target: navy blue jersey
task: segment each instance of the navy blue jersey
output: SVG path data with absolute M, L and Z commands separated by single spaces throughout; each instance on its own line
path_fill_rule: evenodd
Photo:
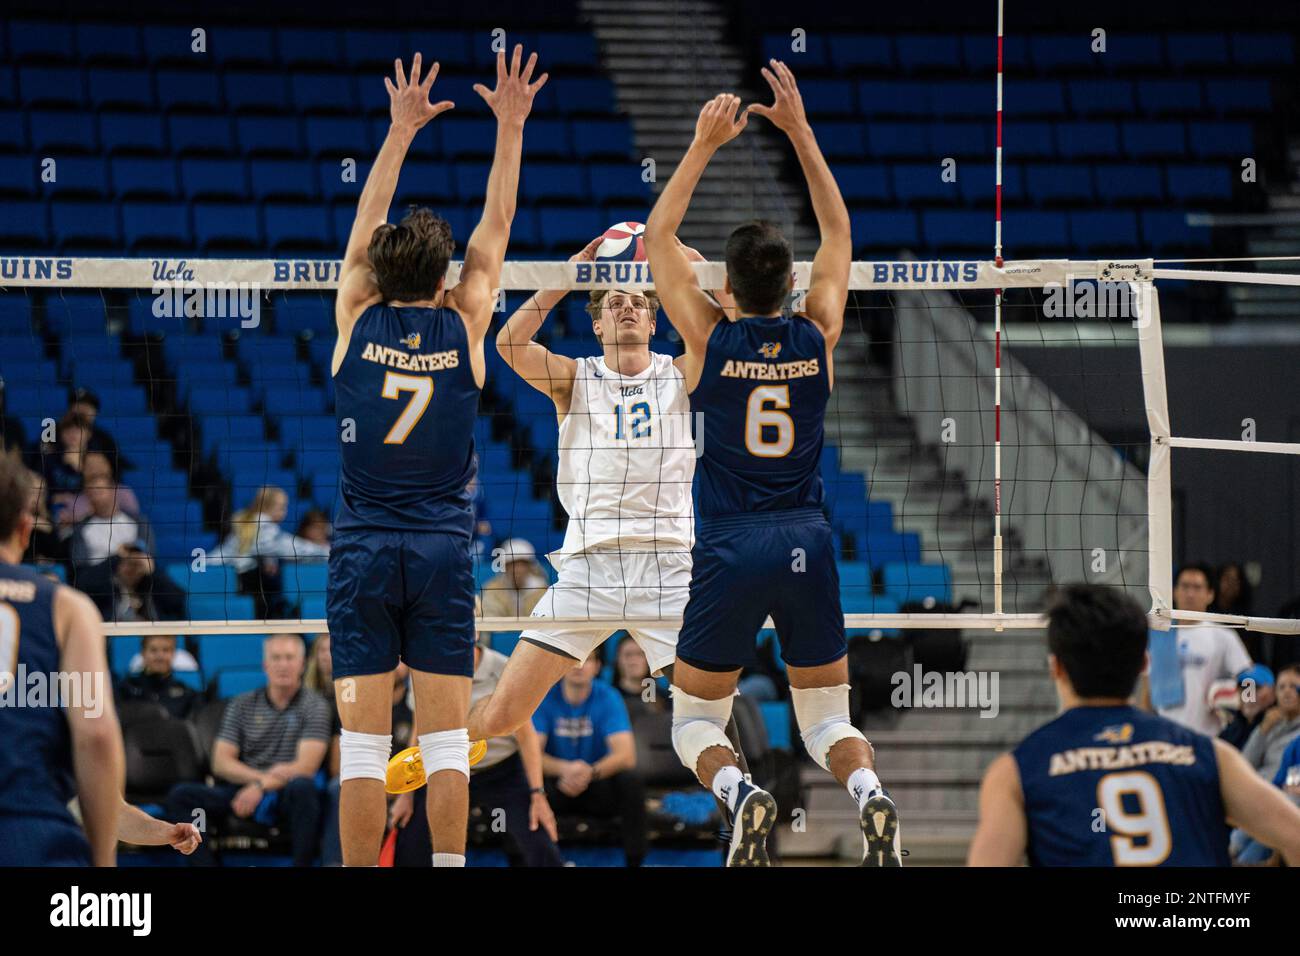
M 1128 707 L 1073 707 L 1026 738 L 1012 753 L 1019 771 L 1028 825 L 1028 857 L 1032 866 L 1229 866 L 1227 828 L 1212 740 L 1171 721 Z
M 342 466 L 336 528 L 340 530 L 381 529 L 472 534 L 472 513 L 468 488 L 477 470 L 473 433 L 480 391 L 473 377 L 467 329 L 461 317 L 452 310 L 377 304 L 366 309 L 355 322 L 345 357 L 335 375 L 336 415 L 340 431 Z
M 700 381 L 690 395 L 692 412 L 701 414 L 704 442 L 697 470 L 698 486 L 697 514 L 700 518 L 821 507 L 824 494 L 819 463 L 823 446 L 825 410 L 830 393 L 825 339 L 819 329 L 806 316 L 796 315 L 790 318 L 745 318 L 735 322 L 719 321 L 709 337 Z
M 64 709 L 47 696 L 43 702 L 27 691 L 39 681 L 51 688 L 50 678 L 60 672 L 60 652 L 56 638 L 53 611 L 54 596 L 59 585 L 28 568 L 0 563 L 0 706 L 0 813 L 73 820 L 65 806 L 76 793 L 72 760 L 70 731 Z

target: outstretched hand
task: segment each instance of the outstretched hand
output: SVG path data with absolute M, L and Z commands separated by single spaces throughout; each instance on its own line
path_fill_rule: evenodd
M 772 106 L 755 103 L 746 107 L 746 113 L 752 112 L 767 119 L 784 132 L 791 134 L 807 126 L 807 121 L 802 100 L 793 74 L 784 63 L 772 58 L 769 62 L 771 68 L 765 67 L 760 71 L 774 93 L 775 100 Z
M 412 61 L 409 82 L 406 76 L 400 59 L 395 61 L 395 81 L 386 77 L 384 82 L 390 97 L 390 113 L 393 125 L 414 131 L 420 129 L 439 114 L 453 108 L 454 104 L 447 99 L 434 104 L 429 102 L 429 94 L 441 67 L 436 61 L 421 82 L 422 55 L 416 52 Z
M 535 82 L 530 82 L 537 60 L 537 52 L 531 53 L 521 72 L 522 44 L 515 44 L 511 64 L 507 67 L 504 50 L 498 51 L 496 88 L 492 91 L 480 83 L 474 84 L 473 89 L 485 100 L 496 116 L 499 123 L 515 122 L 522 124 L 530 113 L 535 95 L 547 82 L 549 74 L 544 72 Z
M 596 252 L 600 245 L 604 240 L 604 236 L 602 235 L 592 240 L 581 250 L 570 257 L 568 261 L 572 262 L 585 261 L 594 261 L 596 257 Z
M 719 94 L 704 105 L 697 120 L 695 138 L 696 143 L 715 149 L 735 138 L 745 128 L 748 118 L 747 113 L 742 113 L 738 120 L 736 115 L 740 105 L 740 98 L 732 94 Z

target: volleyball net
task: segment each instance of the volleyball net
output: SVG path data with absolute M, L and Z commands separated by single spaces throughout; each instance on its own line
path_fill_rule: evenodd
M 836 349 L 822 469 L 827 514 L 834 529 L 846 626 L 879 633 L 911 627 L 1036 628 L 1052 587 L 1081 580 L 1124 589 L 1150 608 L 1154 628 L 1205 620 L 1278 633 L 1300 633 L 1300 621 L 1174 611 L 1171 482 L 1176 449 L 1297 455 L 1298 444 L 1185 436 L 1167 402 L 1158 288 L 1166 281 L 1221 289 L 1228 283 L 1298 284 L 1296 276 L 1160 268 L 1152 261 L 964 261 L 854 262 L 843 337 Z M 0 283 L 0 360 L 5 416 L 25 433 L 29 465 L 42 477 L 45 504 L 29 561 L 96 596 L 113 636 L 325 633 L 326 549 L 338 492 L 339 449 L 349 425 L 334 418 L 331 370 L 338 261 L 5 258 Z M 554 404 L 505 365 L 493 342 L 500 325 L 538 289 L 568 290 L 536 336 L 555 353 L 575 357 L 602 353 L 586 308 L 592 291 L 654 288 L 645 263 L 507 262 L 498 307 L 485 348 L 487 372 L 476 430 L 474 577 L 481 592 L 506 589 L 515 560 L 550 582 L 556 577 L 545 557 L 563 542 L 566 518 L 557 495 L 557 420 Z M 529 625 L 527 609 L 501 615 L 488 600 L 480 630 L 515 633 Z M 650 348 L 676 356 L 681 344 L 661 311 Z M 725 267 L 705 262 L 695 266 L 704 289 L 722 288 Z M 799 309 L 812 264 L 797 262 L 790 310 Z M 700 455 L 703 408 L 680 440 Z M 555 618 L 555 625 L 609 629 L 609 619 Z M 670 621 L 627 617 L 619 627 Z

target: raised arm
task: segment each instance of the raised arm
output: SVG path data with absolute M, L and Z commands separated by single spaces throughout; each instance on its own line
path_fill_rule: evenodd
M 735 95 L 721 94 L 705 104 L 698 117 L 693 141 L 656 202 L 647 221 L 644 236 L 647 257 L 655 282 L 655 288 L 667 316 L 686 344 L 688 360 L 700 361 L 713 328 L 723 316 L 722 310 L 701 288 L 687 253 L 677 237 L 677 231 L 689 206 L 692 195 L 708 163 L 719 148 L 737 136 L 747 125 L 747 115 L 736 116 L 741 101 Z
M 979 798 L 979 820 L 976 833 L 969 848 L 968 867 L 997 866 L 1018 866 L 1025 855 L 1027 844 L 1027 825 L 1018 771 L 1011 754 L 1003 753 L 991 763 L 982 782 Z
M 77 675 L 90 682 L 91 692 L 75 703 L 69 701 L 65 708 L 72 744 L 72 757 L 83 826 L 90 845 L 92 864 L 96 866 L 115 865 L 118 821 L 124 791 L 125 757 L 120 727 L 114 706 L 107 664 L 103 623 L 98 610 L 86 595 L 67 587 L 59 587 L 54 602 L 55 625 L 61 649 L 60 668 L 62 673 Z
M 546 290 L 535 293 L 514 313 L 498 332 L 496 343 L 498 351 L 507 364 L 530 385 L 553 399 L 560 415 L 567 414 L 577 365 L 572 358 L 555 354 L 533 339 L 552 309 L 567 293 L 562 290 Z M 570 258 L 569 262 L 593 260 L 602 237 L 597 237 L 578 253 Z
M 379 291 L 368 257 L 368 248 L 375 230 L 386 223 L 402 165 L 416 133 L 433 118 L 454 107 L 451 101 L 429 102 L 430 90 L 440 70 L 436 61 L 421 81 L 422 56 L 417 52 L 412 60 L 410 80 L 406 76 L 400 59 L 395 61 L 395 81 L 386 77 L 384 81 L 389 95 L 391 122 L 387 136 L 369 173 L 358 202 L 357 214 L 348 240 L 340 275 L 336 314 L 341 340 L 349 333 L 357 316 L 369 305 L 380 300 Z
M 494 157 L 488 180 L 483 215 L 468 240 L 458 284 L 448 294 L 448 305 L 462 315 L 473 338 L 481 342 L 490 321 L 499 285 L 501 269 L 516 208 L 524 124 L 531 110 L 535 95 L 547 81 L 549 74 L 543 73 L 536 82 L 530 82 L 538 55 L 532 52 L 521 70 L 523 47 L 516 44 L 508 69 L 504 51 L 498 52 L 496 89 L 490 91 L 480 83 L 472 87 L 490 106 L 498 122 Z
M 1280 851 L 1289 866 L 1300 865 L 1300 811 L 1282 791 L 1259 776 L 1240 754 L 1229 744 L 1215 738 L 1213 742 L 1218 765 L 1221 793 L 1229 822 L 1243 830 L 1263 845 Z
M 803 312 L 821 329 L 829 348 L 833 348 L 842 331 L 852 255 L 852 242 L 849 215 L 839 189 L 811 130 L 793 74 L 784 63 L 773 59 L 761 72 L 776 96 L 773 106 L 752 104 L 746 109 L 769 120 L 786 134 L 793 145 L 807 183 L 820 234 L 820 246 L 815 256 Z

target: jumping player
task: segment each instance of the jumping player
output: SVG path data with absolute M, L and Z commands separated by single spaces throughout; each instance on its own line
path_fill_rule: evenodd
M 814 760 L 846 786 L 857 801 L 864 839 L 864 866 L 899 866 L 897 811 L 873 771 L 873 748 L 850 721 L 847 653 L 832 530 L 822 512 L 823 492 L 820 471 L 825 411 L 833 381 L 832 354 L 843 325 L 852 249 L 848 211 L 808 124 L 794 76 L 776 60 L 761 72 L 775 94 L 774 106 L 751 105 L 737 118 L 739 98 L 723 94 L 706 103 L 699 116 L 694 140 L 654 207 L 644 232 L 647 255 L 665 311 L 686 344 L 681 365 L 693 410 L 703 414 L 704 443 L 698 470 L 697 522 L 691 586 L 673 672 L 673 745 L 685 765 L 733 811 L 735 822 L 729 857 L 731 865 L 769 866 L 765 842 L 777 814 L 773 797 L 745 780 L 724 732 L 741 668 L 755 660 L 755 638 L 769 614 L 775 624 L 792 690 L 793 709 L 806 747 Z M 821 236 L 802 315 L 781 315 L 792 282 L 791 246 L 772 223 L 754 222 L 735 228 L 726 243 L 727 290 L 735 296 L 740 318 L 732 323 L 701 288 L 674 235 L 711 155 L 745 128 L 750 111 L 766 118 L 788 135 L 807 180 Z
M 408 664 L 414 685 L 416 729 L 428 786 L 434 866 L 463 866 L 468 814 L 469 747 L 466 726 L 474 658 L 474 586 L 471 561 L 472 515 L 467 487 L 477 471 L 472 431 L 484 376 L 483 340 L 491 317 L 517 196 L 523 126 L 546 75 L 531 83 L 536 53 L 521 67 L 522 47 L 516 45 L 510 64 L 498 53 L 496 89 L 474 85 L 497 117 L 497 140 L 482 219 L 469 238 L 457 286 L 445 289 L 445 275 L 454 245 L 448 224 L 427 209 L 413 209 L 395 227 L 386 221 L 403 160 L 417 130 L 454 104 L 428 101 L 439 64 L 421 78 L 421 55 L 414 55 L 409 81 L 399 60 L 394 81 L 386 79 L 393 123 L 363 189 L 341 272 L 336 307 L 338 335 L 333 361 L 342 464 L 336 534 L 330 555 L 327 609 L 338 709 L 342 725 L 340 833 L 345 866 L 377 865 L 386 818 L 385 775 L 391 749 L 391 690 L 398 661 Z
M 1229 820 L 1266 846 L 1277 848 L 1292 867 L 1300 862 L 1300 812 L 1279 789 L 1258 775 L 1233 746 L 1132 706 L 1130 700 L 1147 660 L 1148 626 L 1140 605 L 1121 592 L 1101 586 L 1077 584 L 1063 590 L 1048 611 L 1049 668 L 1061 702 L 1062 713 L 988 766 L 980 792 L 980 822 L 967 859 L 971 866 L 1015 866 L 1025 858 L 1034 866 L 1229 866 Z
M 557 491 L 569 518 L 562 548 L 550 556 L 559 577 L 531 612 L 533 618 L 570 617 L 606 619 L 679 617 L 689 594 L 693 529 L 692 486 L 696 453 L 690 425 L 690 406 L 678 360 L 650 349 L 660 301 L 652 291 L 616 290 L 591 292 L 587 309 L 603 354 L 576 359 L 554 353 L 532 339 L 565 292 L 539 291 L 520 307 L 498 333 L 497 346 L 502 357 L 523 379 L 553 400 L 559 424 Z M 522 633 L 495 692 L 472 707 L 469 722 L 471 740 L 508 734 L 527 721 L 556 681 L 582 662 L 618 629 L 586 630 L 547 626 L 540 619 L 537 626 Z M 676 625 L 655 625 L 628 629 L 645 653 L 652 675 L 671 674 L 677 640 Z M 596 238 L 569 261 L 592 260 L 603 237 Z M 735 307 L 729 295 L 718 294 L 723 308 Z M 688 259 L 703 260 L 697 251 L 682 247 Z M 728 729 L 737 751 L 739 737 L 733 723 Z

